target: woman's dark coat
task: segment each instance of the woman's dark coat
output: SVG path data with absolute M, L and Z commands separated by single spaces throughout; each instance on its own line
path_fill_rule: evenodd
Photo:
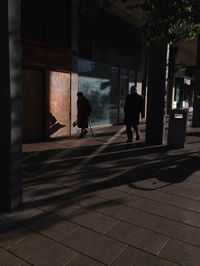
M 79 128 L 88 128 L 88 117 L 90 114 L 92 110 L 91 105 L 90 107 L 89 101 L 84 97 L 82 97 L 77 100 L 77 108 L 78 112 L 77 117 L 77 123 Z

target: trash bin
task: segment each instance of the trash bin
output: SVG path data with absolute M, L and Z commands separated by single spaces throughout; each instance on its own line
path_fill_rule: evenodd
M 186 136 L 187 122 L 188 110 L 186 109 L 172 109 L 170 115 L 169 115 L 168 134 L 168 140 L 167 145 L 170 147 L 178 148 L 182 148 L 186 146 Z

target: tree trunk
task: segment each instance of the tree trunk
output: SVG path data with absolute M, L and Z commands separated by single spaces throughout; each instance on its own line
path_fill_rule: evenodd
M 148 79 L 147 102 L 147 109 L 146 130 L 146 143 L 149 145 L 158 145 L 163 144 L 163 134 L 164 118 L 165 102 L 166 80 L 166 71 L 167 49 L 167 44 L 162 43 L 158 44 L 152 44 L 149 49 L 149 53 L 148 55 L 149 59 L 148 70 Z

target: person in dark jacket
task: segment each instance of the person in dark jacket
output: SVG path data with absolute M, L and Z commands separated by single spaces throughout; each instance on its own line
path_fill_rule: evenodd
M 79 138 L 80 138 L 84 137 L 85 133 L 86 135 L 88 131 L 85 129 L 88 128 L 88 118 L 92 110 L 92 109 L 89 102 L 87 98 L 85 98 L 82 92 L 78 92 L 77 95 L 78 98 L 77 103 L 77 125 L 80 129 L 81 127 L 81 132 L 79 136 Z
M 131 94 L 127 95 L 125 102 L 124 110 L 125 114 L 125 121 L 127 137 L 127 141 L 125 142 L 132 142 L 133 138 L 133 133 L 132 128 L 133 128 L 136 134 L 136 140 L 139 140 L 140 136 L 139 133 L 138 124 L 139 126 L 140 113 L 142 112 L 143 108 L 143 97 L 137 93 L 136 87 L 132 85 L 131 90 Z

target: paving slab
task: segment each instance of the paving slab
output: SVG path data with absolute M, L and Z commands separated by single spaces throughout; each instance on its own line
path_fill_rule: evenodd
M 178 266 L 178 264 L 174 263 L 162 258 L 137 249 L 132 247 L 128 247 L 111 265 L 112 266 Z
M 171 194 L 179 196 L 182 196 L 183 198 L 199 201 L 200 199 L 200 195 L 199 191 L 197 191 L 193 190 L 178 186 L 170 186 L 166 187 L 163 187 L 160 191 Z
M 199 184 L 200 184 L 200 171 L 197 171 L 193 172 L 193 173 L 189 178 L 189 179 L 191 182 L 195 182 Z
M 10 247 L 16 243 L 23 240 L 24 239 L 29 236 L 31 232 L 26 228 L 6 218 L 2 217 L 0 217 L 0 247 L 6 248 L 6 249 Z
M 82 253 L 99 261 L 100 262 L 107 264 L 111 263 L 127 246 L 127 245 L 103 235 L 89 230 L 87 229 L 81 228 L 70 235 L 63 240 L 62 243 Z
M 52 213 L 62 217 L 67 214 L 68 214 L 78 208 L 79 208 L 79 206 L 75 204 L 65 197 L 54 197 L 50 195 L 46 194 L 37 193 L 36 189 L 35 191 L 30 191 L 25 193 L 24 197 L 24 201 L 25 201 L 38 207 L 40 210 Z
M 11 220 L 12 220 L 19 223 L 25 223 L 31 221 L 32 219 L 41 215 L 44 213 L 43 211 L 37 208 L 35 208 L 30 205 L 24 206 L 22 206 L 19 210 L 8 213 L 5 213 L 4 216 Z
M 200 213 L 200 203 L 199 201 L 187 199 L 180 196 L 175 195 L 166 193 L 164 193 L 161 191 L 156 190 L 150 191 L 147 192 L 142 190 L 132 189 L 133 190 L 129 190 L 128 195 L 130 194 L 132 195 L 136 195 L 143 198 L 148 200 L 148 199 L 163 203 L 168 204 L 172 206 L 179 207 L 183 209 L 189 210 Z M 125 190 L 119 190 L 120 188 L 118 188 L 116 189 L 126 194 L 128 193 L 123 191 Z
M 200 213 L 195 212 L 172 206 L 158 202 L 153 201 L 142 198 L 141 197 L 133 196 L 132 200 L 131 197 L 128 202 L 124 203 L 124 205 L 139 209 L 162 217 L 165 217 L 172 220 L 187 224 L 198 227 L 200 227 Z
M 184 266 L 195 266 L 199 265 L 200 259 L 200 248 L 178 241 L 174 240 L 170 240 L 167 244 L 166 246 L 160 254 L 161 257 L 168 259 L 177 263 Z
M 168 242 L 169 238 L 137 226 L 131 225 L 123 222 L 119 222 L 119 223 L 107 232 L 106 235 L 123 242 L 131 246 L 133 246 L 153 254 L 158 255 L 160 252 Z
M 103 209 L 102 213 L 106 214 L 110 216 L 125 222 L 142 227 L 151 231 L 157 233 L 183 241 L 199 246 L 200 244 L 199 240 L 200 238 L 200 232 L 199 228 L 184 224 L 168 219 L 155 215 L 148 213 L 143 211 L 119 204 L 115 206 L 110 206 L 107 208 Z
M 83 207 L 96 211 L 100 211 L 104 209 L 104 208 L 110 204 L 115 204 L 112 201 L 108 200 L 105 198 L 99 197 L 95 195 L 90 195 L 92 196 L 80 198 L 76 200 L 75 199 L 75 203 Z
M 30 221 L 30 222 L 25 225 L 35 231 L 40 232 L 41 234 L 46 236 L 59 242 L 63 240 L 66 236 L 70 234 L 79 228 L 80 227 L 75 224 L 71 223 L 62 218 L 58 217 L 54 215 L 48 214 L 44 214 Z
M 82 207 L 79 207 L 79 208 L 69 214 L 64 216 L 64 218 L 69 220 L 70 221 L 75 223 L 76 224 L 86 227 L 95 231 L 103 234 L 111 228 L 116 224 L 118 223 L 118 220 L 115 219 L 102 214 Z
M 197 211 L 200 211 L 200 202 L 196 202 L 192 201 L 188 202 L 187 199 L 184 204 L 182 199 L 169 195 L 165 198 L 165 193 L 158 198 L 154 193 L 154 196 L 149 196 L 149 199 L 146 192 L 145 194 L 135 193 L 128 194 L 117 190 L 112 189 L 108 189 L 108 190 L 100 192 L 98 195 L 102 197 L 109 198 L 121 203 L 126 206 L 132 207 L 137 209 L 142 210 L 148 213 L 156 214 L 156 215 L 184 223 L 198 227 L 200 227 L 200 213 L 197 213 Z M 173 199 L 179 202 L 181 206 L 175 206 L 176 204 L 172 202 Z M 159 202 L 157 201 L 160 197 L 166 199 L 161 202 L 161 199 Z M 193 205 L 192 211 L 186 209 Z
M 192 182 L 190 179 L 190 178 L 189 176 L 188 180 L 184 181 L 185 182 L 181 182 L 175 185 L 181 187 L 182 187 L 187 189 L 196 191 L 200 192 L 200 184 L 196 182 Z M 199 159 L 200 161 L 200 158 Z
M 89 257 L 82 255 L 78 255 L 77 257 L 72 260 L 72 261 L 67 264 L 67 266 L 101 266 L 106 265 L 101 263 L 97 261 L 96 261 L 93 259 Z
M 44 266 L 53 265 L 51 266 L 59 265 L 63 265 L 67 263 L 74 258 L 77 254 L 76 252 L 58 243 L 39 234 L 33 233 L 21 241 L 16 243 L 9 248 L 9 252 L 10 251 L 26 261 L 33 265 Z
M 5 266 L 25 266 L 32 265 L 24 261 L 18 257 L 14 255 L 7 251 L 0 248 L 0 265 Z

